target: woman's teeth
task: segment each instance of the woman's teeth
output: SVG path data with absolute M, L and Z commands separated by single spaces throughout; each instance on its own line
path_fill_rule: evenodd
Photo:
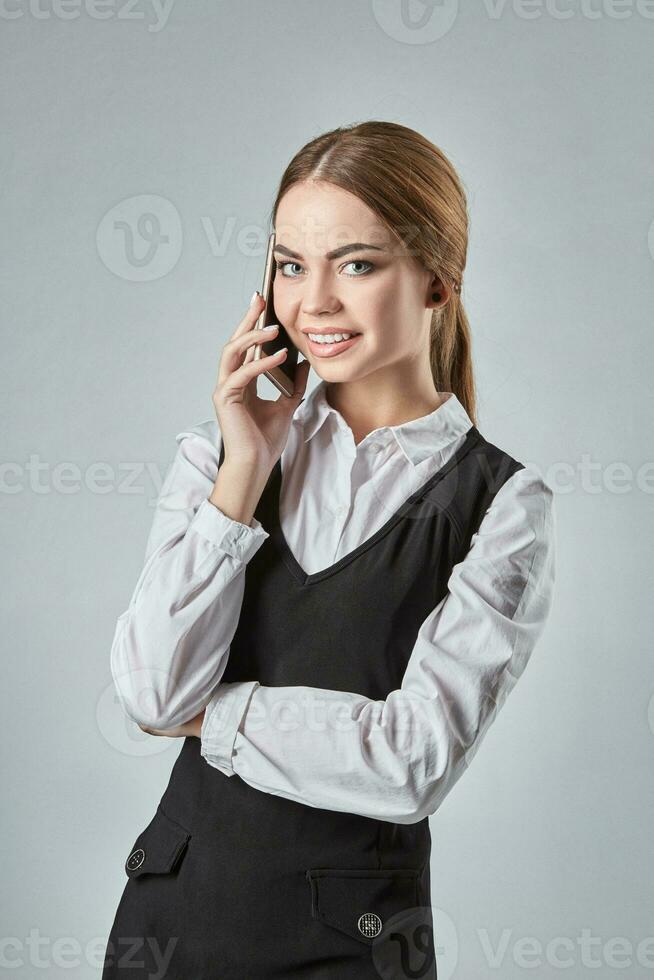
M 348 339 L 356 334 L 349 333 L 318 334 L 309 333 L 308 336 L 314 342 L 324 344 L 330 344 Z

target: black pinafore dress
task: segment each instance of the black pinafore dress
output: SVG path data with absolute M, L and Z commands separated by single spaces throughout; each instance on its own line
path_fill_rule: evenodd
M 236 774 L 228 777 L 201 757 L 199 737 L 187 737 L 154 816 L 132 845 L 125 866 L 127 878 L 107 944 L 102 980 L 270 980 L 274 978 L 435 980 L 437 975 L 431 908 L 430 862 L 431 842 L 428 816 L 414 823 L 398 823 L 314 807 L 254 789 Z M 421 623 L 445 596 L 452 567 L 463 559 L 496 492 L 523 465 L 490 443 L 472 425 L 455 454 L 366 541 L 326 569 L 305 575 L 284 539 L 279 520 L 281 461 L 274 467 L 254 514 L 270 534 L 246 566 L 243 605 L 222 681 L 257 681 L 266 686 L 306 686 L 352 692 L 380 701 L 400 687 Z

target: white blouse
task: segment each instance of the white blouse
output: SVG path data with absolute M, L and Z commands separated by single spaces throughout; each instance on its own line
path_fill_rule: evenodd
M 473 757 L 493 719 L 524 669 L 550 613 L 555 575 L 555 516 L 552 490 L 533 465 L 517 471 L 497 492 L 463 561 L 453 567 L 446 595 L 422 623 L 400 688 L 378 702 L 359 694 L 301 686 L 267 688 L 257 681 L 221 683 L 241 610 L 246 565 L 269 534 L 254 517 L 250 526 L 230 519 L 208 500 L 217 475 L 221 436 L 215 417 L 177 434 L 178 448 L 159 495 L 146 550 L 145 563 L 126 611 L 118 619 L 111 651 L 112 676 L 126 714 L 139 724 L 163 730 L 190 720 L 206 707 L 201 733 L 201 752 L 207 763 L 231 777 L 235 773 L 256 789 L 308 805 L 400 823 L 414 823 L 435 811 Z M 472 422 L 454 392 L 432 413 L 403 424 L 375 429 L 357 445 L 343 416 L 328 404 L 322 380 L 295 411 L 281 461 L 280 521 L 284 536 L 298 563 L 308 575 L 330 566 L 371 537 L 457 450 Z

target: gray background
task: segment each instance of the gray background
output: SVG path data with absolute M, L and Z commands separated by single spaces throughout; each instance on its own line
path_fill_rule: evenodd
M 2 440 L 4 778 L 2 971 L 15 977 L 94 977 L 125 879 L 122 863 L 164 789 L 181 741 L 149 738 L 123 719 L 112 690 L 108 654 L 117 616 L 126 608 L 142 564 L 156 494 L 182 429 L 212 415 L 211 395 L 221 349 L 259 284 L 273 193 L 286 162 L 305 141 L 335 125 L 372 118 L 397 121 L 421 131 L 450 155 L 470 195 L 471 243 L 463 296 L 473 329 L 481 432 L 517 457 L 537 464 L 557 494 L 558 566 L 555 606 L 543 639 L 469 770 L 432 820 L 432 883 L 440 979 L 654 976 L 651 833 L 654 709 L 650 629 L 653 467 L 651 462 L 654 209 L 652 120 L 654 3 L 440 3 L 400 2 L 185 2 L 160 13 L 147 1 L 92 6 L 8 0 L 0 19 L 4 135 L 1 152 L 3 317 Z M 159 227 L 136 224 L 146 211 L 155 215 Z

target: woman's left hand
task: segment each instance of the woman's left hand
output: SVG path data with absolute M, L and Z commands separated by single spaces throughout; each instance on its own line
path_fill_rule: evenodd
M 204 708 L 199 714 L 189 721 L 168 730 L 159 730 L 140 725 L 138 726 L 146 733 L 157 736 L 178 737 L 194 736 L 199 738 L 201 734 L 201 728 L 205 712 Z

